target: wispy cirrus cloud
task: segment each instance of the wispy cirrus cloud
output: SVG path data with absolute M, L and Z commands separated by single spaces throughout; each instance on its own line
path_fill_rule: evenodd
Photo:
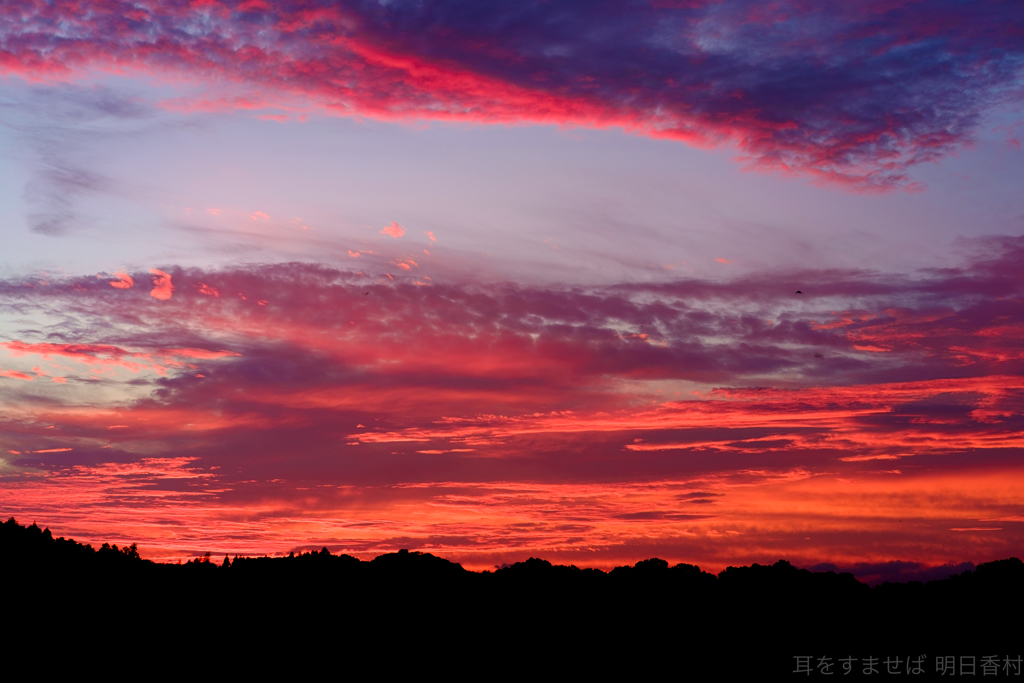
M 1018 97 L 1022 61 L 1021 36 L 1024 14 L 1017 3 L 996 0 L 968 3 L 877 0 L 841 8 L 799 1 L 771 5 L 743 0 L 673 4 L 649 2 L 485 5 L 440 0 L 418 3 L 353 2 L 344 4 L 298 1 L 256 5 L 230 0 L 201 3 L 154 2 L 143 5 L 116 0 L 90 0 L 74 8 L 40 2 L 5 6 L 0 12 L 2 70 L 32 80 L 74 80 L 89 72 L 142 72 L 206 82 L 209 96 L 168 100 L 167 108 L 205 111 L 277 108 L 280 117 L 317 110 L 345 116 L 503 123 L 532 123 L 609 127 L 706 146 L 733 145 L 749 166 L 781 173 L 799 173 L 867 192 L 914 186 L 907 172 L 914 164 L 937 159 L 967 143 L 986 109 Z
M 8 80 L 0 105 L 0 123 L 8 134 L 26 145 L 28 179 L 24 187 L 23 199 L 26 204 L 26 225 L 32 232 L 52 236 L 65 236 L 85 227 L 95 227 L 94 218 L 86 207 L 96 197 L 117 198 L 131 194 L 130 190 L 107 173 L 103 163 L 106 152 L 133 129 L 147 125 L 152 116 L 152 110 L 133 97 L 114 93 L 111 88 L 92 84 L 45 83 L 31 79 L 30 87 L 19 87 Z M 5 66 L 0 66 L 0 73 L 12 74 Z M 14 151 L 11 156 L 17 159 L 21 154 Z

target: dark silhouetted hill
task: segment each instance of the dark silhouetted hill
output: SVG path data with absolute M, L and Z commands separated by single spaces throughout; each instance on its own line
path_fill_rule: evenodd
M 1023 649 L 1017 623 L 1024 601 L 1024 565 L 1017 557 L 988 563 L 941 580 L 867 586 L 846 573 L 808 571 L 781 560 L 772 565 L 729 567 L 716 576 L 693 566 L 653 558 L 606 572 L 530 559 L 490 572 L 473 572 L 432 554 L 402 550 L 367 561 L 322 550 L 277 557 L 198 558 L 183 564 L 159 564 L 140 558 L 136 546 L 104 545 L 97 549 L 12 520 L 0 524 L 0 566 L 6 623 L 17 624 L 14 639 L 31 637 L 79 657 L 113 650 L 166 659 L 168 648 L 179 648 L 191 660 L 230 655 L 243 662 L 277 661 L 277 653 L 302 651 L 309 657 L 365 657 L 384 666 L 436 666 L 482 660 L 500 664 L 503 673 L 529 675 L 541 666 L 551 675 L 655 673 L 670 665 L 709 681 L 720 672 L 791 675 L 796 655 L 855 657 L 915 656 L 1017 654 Z

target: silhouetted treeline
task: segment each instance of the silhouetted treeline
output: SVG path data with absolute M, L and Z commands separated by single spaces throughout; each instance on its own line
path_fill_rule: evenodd
M 1015 654 L 1022 649 L 1019 622 L 1024 599 L 1024 565 L 1017 557 L 988 563 L 944 580 L 868 587 L 847 573 L 801 571 L 782 559 L 771 566 L 729 567 L 716 576 L 687 563 L 674 566 L 655 558 L 607 571 L 556 565 L 534 558 L 491 572 L 469 572 L 458 564 L 426 553 L 401 551 L 366 561 L 324 550 L 278 557 L 201 558 L 182 564 L 155 563 L 139 557 L 135 544 L 122 548 L 106 544 L 96 549 L 11 520 L 0 525 L 0 573 L 8 589 L 7 616 L 74 643 L 106 633 L 138 648 L 159 647 L 160 638 L 184 638 L 201 649 L 206 641 L 194 639 L 199 624 L 222 619 L 249 657 L 283 644 L 398 658 L 450 656 L 468 647 L 477 655 L 500 658 L 510 673 L 548 660 L 568 671 L 637 671 L 678 658 L 679 670 L 711 675 L 720 663 L 736 671 L 789 674 L 794 655 L 923 654 Z

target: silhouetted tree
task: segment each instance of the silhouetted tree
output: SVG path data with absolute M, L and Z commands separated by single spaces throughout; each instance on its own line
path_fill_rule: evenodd
M 309 643 L 343 630 L 351 642 L 369 643 L 374 634 L 409 648 L 443 633 L 452 647 L 468 646 L 500 658 L 563 657 L 572 650 L 579 661 L 623 661 L 627 652 L 634 662 L 656 660 L 660 653 L 685 652 L 693 672 L 712 656 L 788 674 L 794 653 L 882 654 L 895 643 L 907 653 L 968 653 L 973 648 L 1016 648 L 1016 631 L 999 627 L 1023 606 L 1024 564 L 1017 557 L 991 562 L 939 581 L 884 584 L 871 588 L 845 573 L 807 571 L 785 561 L 724 569 L 717 577 L 694 566 L 652 558 L 606 572 L 532 558 L 489 572 L 467 572 L 461 565 L 428 553 L 402 550 L 365 562 L 351 556 L 310 549 L 275 558 L 226 556 L 218 567 L 206 553 L 183 564 L 159 564 L 140 558 L 137 545 L 102 544 L 98 550 L 12 519 L 0 524 L 0 577 L 10 588 L 4 612 L 40 629 L 119 630 L 128 641 L 147 631 L 125 631 L 126 625 L 156 615 L 167 628 L 166 638 L 195 632 L 189 617 L 199 611 L 225 611 L 254 642 L 271 635 L 303 634 Z M 121 600 L 136 606 L 131 619 L 95 606 Z M 432 657 L 436 647 L 417 656 Z M 326 652 L 337 639 L 321 644 Z

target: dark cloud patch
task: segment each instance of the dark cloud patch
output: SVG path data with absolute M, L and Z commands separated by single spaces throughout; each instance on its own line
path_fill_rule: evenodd
M 881 563 L 859 563 L 841 566 L 829 563 L 821 563 L 803 568 L 816 572 L 827 571 L 851 573 L 861 581 L 873 586 L 886 582 L 903 583 L 914 581 L 924 582 L 947 579 L 951 576 L 960 574 L 966 571 L 972 571 L 976 568 L 973 562 L 950 563 L 936 566 L 927 566 L 920 562 L 895 560 Z
M 670 520 L 675 521 L 705 519 L 712 518 L 712 516 L 660 511 L 643 511 L 645 512 L 627 513 L 615 515 L 615 518 L 628 521 L 635 520 L 640 521 L 663 520 Z
M 430 2 L 408 5 L 364 3 L 381 42 L 412 44 L 415 53 L 474 67 L 504 81 L 593 100 L 638 116 L 636 124 L 670 136 L 705 138 L 732 137 L 761 166 L 812 169 L 824 177 L 878 187 L 906 180 L 902 170 L 915 163 L 934 159 L 967 138 L 985 105 L 1010 96 L 1021 67 L 1020 29 L 1024 16 L 1004 3 L 951 3 L 871 2 L 837 12 L 819 4 L 800 2 L 771 5 L 740 0 L 654 8 L 650 3 L 573 3 L 554 9 L 542 4 L 480 7 L 460 2 Z

